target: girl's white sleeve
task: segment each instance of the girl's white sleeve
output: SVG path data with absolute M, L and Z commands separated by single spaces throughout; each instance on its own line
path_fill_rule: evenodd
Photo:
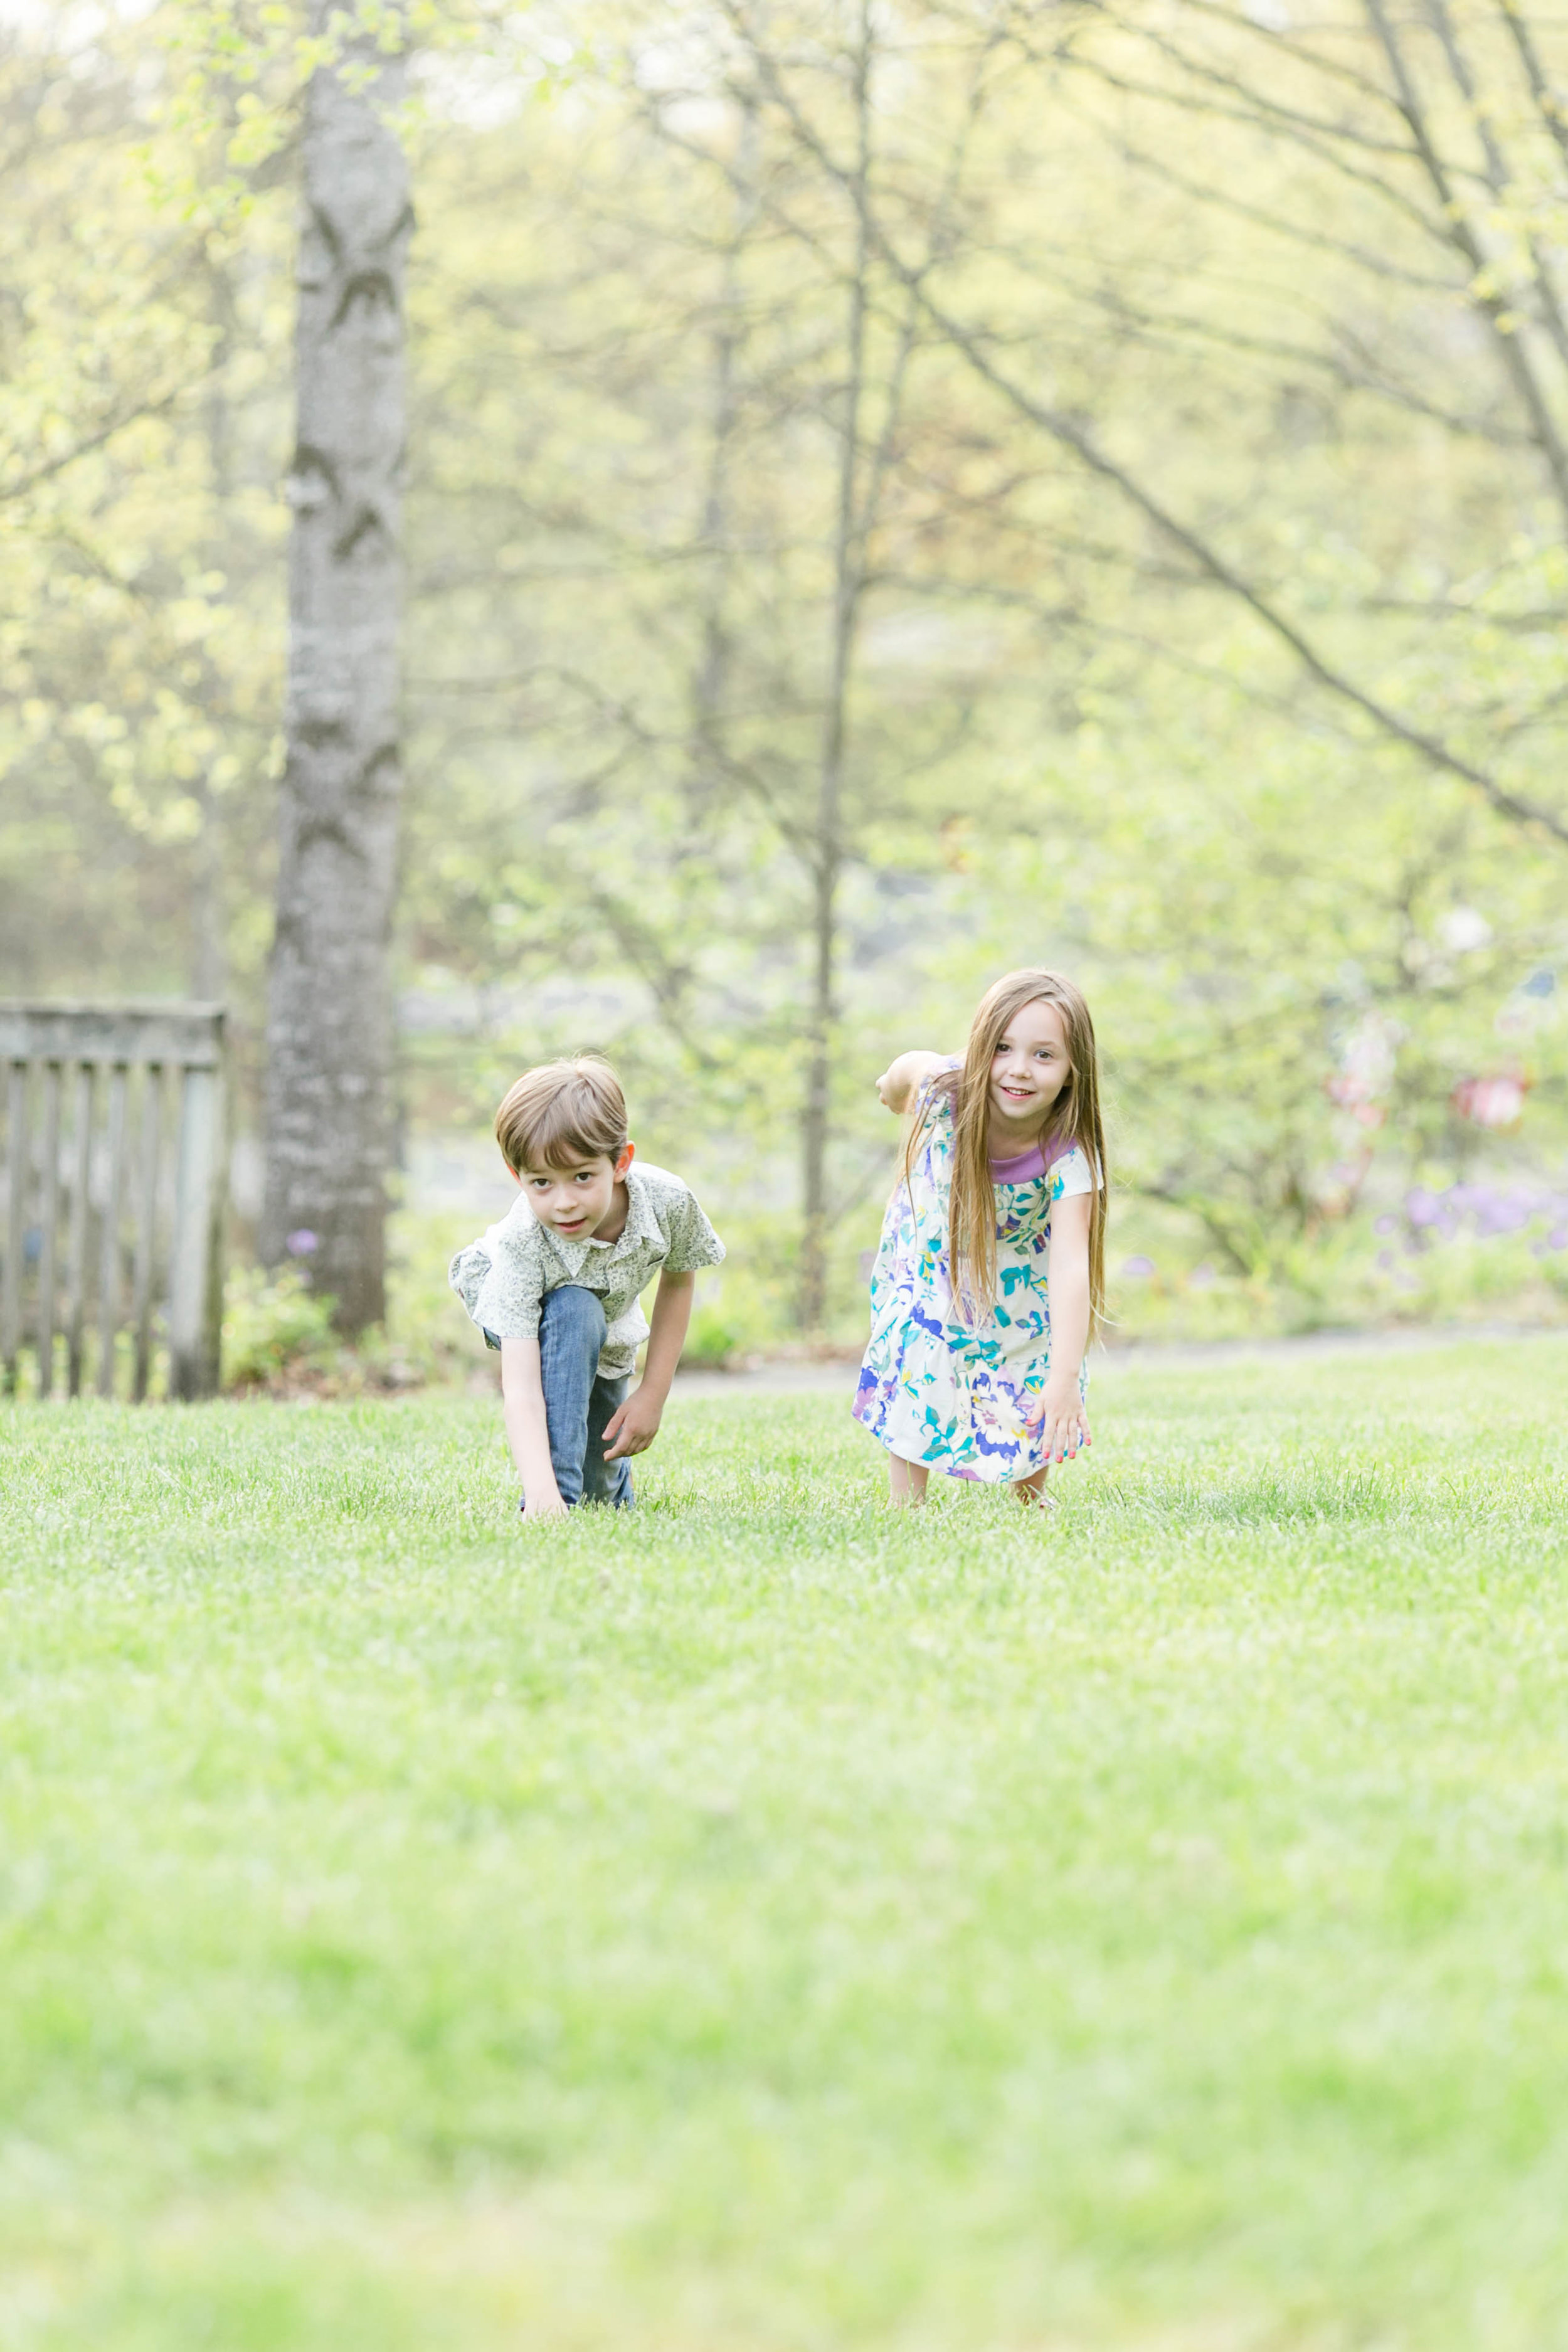
M 1100 1188 L 1100 1180 L 1089 1157 L 1079 1146 L 1075 1146 L 1053 1164 L 1050 1172 L 1053 1202 L 1068 1197 L 1091 1193 Z

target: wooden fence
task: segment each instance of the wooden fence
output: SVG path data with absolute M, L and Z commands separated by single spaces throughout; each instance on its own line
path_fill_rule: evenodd
M 0 1214 L 0 1371 L 9 1392 L 27 1384 L 28 1356 L 37 1393 L 47 1396 L 59 1384 L 74 1398 L 90 1378 L 100 1396 L 147 1397 L 157 1337 L 167 1336 L 169 1395 L 182 1400 L 214 1393 L 219 1382 L 224 1166 L 225 1012 L 208 1003 L 35 1004 L 0 1002 L 0 1065 L 5 1069 L 4 1195 Z

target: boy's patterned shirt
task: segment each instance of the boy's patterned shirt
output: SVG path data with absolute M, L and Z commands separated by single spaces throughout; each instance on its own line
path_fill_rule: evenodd
M 655 1273 L 692 1271 L 723 1262 L 725 1248 L 684 1181 L 665 1171 L 635 1160 L 626 1175 L 627 1215 L 622 1234 L 613 1242 L 567 1239 L 548 1230 L 535 1218 L 525 1196 L 521 1196 L 507 1216 L 453 1258 L 448 1280 L 490 1345 L 504 1338 L 532 1338 L 538 1332 L 542 1300 L 548 1292 L 567 1284 L 589 1288 L 603 1298 L 608 1328 L 598 1370 L 605 1378 L 621 1378 L 634 1370 L 636 1349 L 649 1334 L 638 1301 Z

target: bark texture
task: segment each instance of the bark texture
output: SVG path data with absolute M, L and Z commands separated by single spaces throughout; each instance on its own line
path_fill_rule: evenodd
M 852 79 L 858 147 L 853 180 L 855 251 L 849 284 L 837 506 L 833 549 L 833 609 L 813 845 L 810 999 L 806 1027 L 805 1087 L 802 1118 L 804 1225 L 800 1273 L 800 1323 L 809 1335 L 821 1329 L 826 1305 L 829 1233 L 828 1159 L 831 1136 L 831 1085 L 838 1017 L 839 897 L 846 859 L 843 806 L 850 681 L 865 581 L 866 541 L 874 518 L 875 489 L 868 488 L 863 508 L 858 494 L 862 415 L 866 395 L 870 254 L 867 226 L 871 132 L 871 19 L 869 0 L 861 0 Z
M 289 647 L 279 883 L 268 1022 L 267 1181 L 260 1245 L 268 1263 L 293 1256 L 338 1300 L 338 1325 L 351 1334 L 384 1314 L 384 1226 L 393 1036 L 390 950 L 400 794 L 401 476 L 405 436 L 405 268 L 413 224 L 405 157 L 377 110 L 401 96 L 403 61 L 378 59 L 375 79 L 362 92 L 331 71 L 317 72 L 307 99 L 296 339 L 298 428 L 290 480 Z

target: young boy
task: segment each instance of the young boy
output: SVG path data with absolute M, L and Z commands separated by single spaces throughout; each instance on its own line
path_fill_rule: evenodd
M 722 1262 L 725 1251 L 688 1186 L 675 1175 L 635 1160 L 622 1087 L 607 1064 L 593 1055 L 531 1068 L 510 1088 L 496 1114 L 496 1139 L 522 1195 L 507 1217 L 453 1259 L 448 1278 L 489 1344 L 500 1351 L 505 1423 L 529 1517 L 552 1519 L 584 1500 L 628 1506 L 634 1497 L 627 1457 L 647 1449 L 657 1433 L 690 1316 L 695 1269 Z M 638 1297 L 656 1270 L 661 1272 L 650 1332 Z M 636 1349 L 649 1341 L 643 1379 L 628 1398 Z

